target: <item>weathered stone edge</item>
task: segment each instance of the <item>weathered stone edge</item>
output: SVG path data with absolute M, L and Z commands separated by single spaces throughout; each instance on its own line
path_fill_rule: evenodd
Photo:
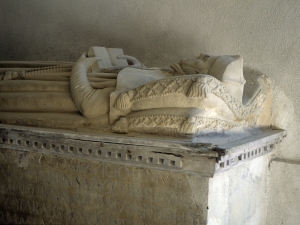
M 274 130 L 269 129 L 260 134 L 256 135 L 240 140 L 232 142 L 222 145 L 216 147 L 216 150 L 219 152 L 220 156 L 216 163 L 215 170 L 216 172 L 220 172 L 225 171 L 233 167 L 235 167 L 244 163 L 251 160 L 274 151 L 277 144 L 281 142 L 284 137 L 286 137 L 286 131 L 278 129 Z
M 193 143 L 185 141 L 172 141 L 135 138 L 124 138 L 76 133 L 46 129 L 16 126 L 12 125 L 0 125 L 0 147 L 24 151 L 30 151 L 85 159 L 115 163 L 125 165 L 183 173 L 194 174 L 198 174 L 204 176 L 212 176 L 216 172 L 221 172 L 268 153 L 272 151 L 277 143 L 279 143 L 286 134 L 284 130 L 266 130 L 260 134 L 222 145 L 216 147 L 209 144 L 201 143 Z
M 9 125 L 0 125 L 0 147 L 5 148 L 23 151 L 29 151 L 77 158 L 100 161 L 145 168 L 170 171 L 173 172 L 199 174 L 203 176 L 212 176 L 214 172 L 214 166 L 218 153 L 214 151 L 209 151 L 207 146 L 188 143 L 172 143 L 168 146 L 167 142 L 163 142 L 161 146 L 157 143 L 151 146 L 147 146 L 145 140 L 136 139 L 136 144 L 130 143 L 119 143 L 120 140 L 116 141 L 112 138 L 107 137 L 102 139 L 98 136 L 94 138 L 86 138 L 87 135 L 73 134 L 63 131 L 55 131 L 43 130 L 27 127 L 21 127 Z

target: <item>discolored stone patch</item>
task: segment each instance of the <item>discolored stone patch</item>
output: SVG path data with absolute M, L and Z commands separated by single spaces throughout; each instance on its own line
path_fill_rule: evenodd
M 208 179 L 200 176 L 148 169 L 111 163 L 32 152 L 27 152 L 5 149 L 0 149 L 0 223 L 9 224 L 13 223 L 28 224 L 108 224 L 125 225 L 130 224 L 145 225 L 168 224 L 172 225 L 183 224 L 205 224 L 207 211 Z

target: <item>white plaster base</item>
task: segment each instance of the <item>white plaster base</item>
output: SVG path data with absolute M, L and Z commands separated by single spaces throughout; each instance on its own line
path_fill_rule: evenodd
M 267 178 L 268 156 L 266 155 L 255 159 L 244 164 L 226 171 L 215 174 L 213 178 L 211 178 L 209 182 L 208 211 L 208 225 L 253 225 L 264 224 L 266 212 L 265 203 L 266 198 Z

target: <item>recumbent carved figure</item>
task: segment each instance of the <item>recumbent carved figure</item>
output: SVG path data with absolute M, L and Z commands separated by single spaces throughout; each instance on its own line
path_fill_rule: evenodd
M 57 62 L 1 62 L 0 101 L 0 118 L 3 122 L 18 124 L 21 120 L 23 125 L 37 125 L 34 118 L 22 120 L 25 114 L 38 114 L 43 116 L 51 114 L 53 118 L 62 116 L 71 119 L 73 115 L 81 114 L 84 122 L 87 126 L 91 126 L 101 120 L 101 125 L 109 125 L 112 131 L 118 133 L 138 132 L 174 135 L 196 135 L 202 133 L 221 132 L 239 129 L 245 127 L 258 127 L 270 125 L 270 119 L 272 96 L 272 92 L 269 79 L 263 75 L 254 75 L 245 81 L 243 73 L 243 59 L 239 56 L 211 56 L 203 54 L 194 58 L 182 60 L 178 63 L 171 65 L 171 69 L 148 68 L 133 57 L 124 55 L 122 49 L 98 47 L 92 47 L 78 59 L 77 63 Z M 53 120 L 48 127 L 58 127 Z M 9 120 L 9 115 L 14 118 Z M 69 128 L 66 124 L 65 128 Z

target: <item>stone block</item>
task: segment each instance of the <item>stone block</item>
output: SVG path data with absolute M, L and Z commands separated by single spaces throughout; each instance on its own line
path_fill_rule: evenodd
M 175 224 L 205 224 L 207 211 L 208 177 L 204 178 L 196 175 L 190 176 L 186 174 L 182 174 L 135 167 L 83 159 L 76 157 L 67 157 L 50 154 L 39 153 L 39 148 L 34 152 L 19 151 L 1 148 L 0 153 L 1 168 L 0 172 L 1 176 L 0 195 L 1 200 L 0 207 L 0 224 L 16 223 L 37 224 L 156 224 Z
M 266 183 L 266 169 L 268 165 L 266 158 L 262 156 L 273 150 L 286 133 L 276 130 L 224 144 L 215 145 L 188 141 L 138 138 L 113 135 L 109 136 L 66 131 L 5 125 L 0 125 L 0 224 L 84 224 L 125 225 L 129 224 L 154 225 L 246 224 L 261 224 L 265 214 L 263 200 Z M 259 148 L 263 151 L 255 153 Z

